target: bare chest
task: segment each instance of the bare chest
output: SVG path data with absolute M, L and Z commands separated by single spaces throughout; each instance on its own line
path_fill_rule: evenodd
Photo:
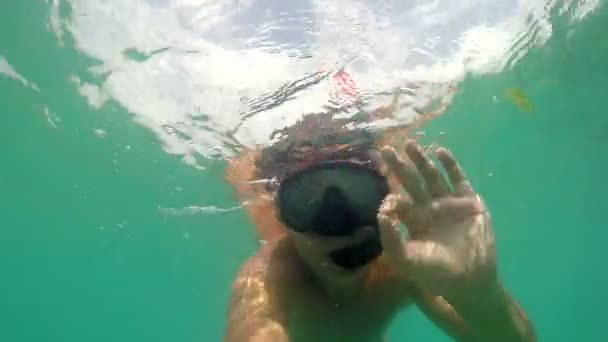
M 376 293 L 372 295 L 357 297 L 350 301 L 342 303 L 333 302 L 312 291 L 298 294 L 290 304 L 288 308 L 288 327 L 292 342 L 306 342 L 310 341 L 321 342 L 327 341 L 338 342 L 342 341 L 355 342 L 380 342 L 385 341 L 385 333 L 391 321 L 396 314 L 407 302 L 403 297 L 389 291 Z

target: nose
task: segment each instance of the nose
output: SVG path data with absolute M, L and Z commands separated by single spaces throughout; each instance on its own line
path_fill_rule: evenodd
M 347 204 L 347 198 L 343 195 L 341 190 L 334 186 L 329 186 L 325 191 L 323 196 L 322 205 L 330 209 L 339 209 L 343 207 Z
M 358 228 L 360 228 L 356 221 L 357 216 L 350 207 L 348 198 L 344 195 L 340 189 L 332 186 L 327 188 L 324 193 L 319 212 L 316 219 L 317 229 L 321 230 L 324 235 L 335 236 L 349 235 Z

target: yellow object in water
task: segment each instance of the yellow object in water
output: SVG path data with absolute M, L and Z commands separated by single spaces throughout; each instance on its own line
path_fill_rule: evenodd
M 520 88 L 510 88 L 505 91 L 505 96 L 510 100 L 514 102 L 521 111 L 528 113 L 534 111 L 534 106 L 528 98 Z

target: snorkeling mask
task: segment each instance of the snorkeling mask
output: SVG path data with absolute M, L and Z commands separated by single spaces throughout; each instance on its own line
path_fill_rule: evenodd
M 382 201 L 389 191 L 386 179 L 376 170 L 364 164 L 360 164 L 353 161 L 327 161 L 310 166 L 299 171 L 284 179 L 280 184 L 277 194 L 276 200 L 279 210 L 280 219 L 292 229 L 301 233 L 311 232 L 324 236 L 334 237 L 350 235 L 362 227 L 377 227 L 376 215 Z
M 281 220 L 292 230 L 303 233 L 312 232 L 322 236 L 337 237 L 350 235 L 363 228 L 374 229 L 374 234 L 357 244 L 330 252 L 329 256 L 333 263 L 345 269 L 350 270 L 363 266 L 381 254 L 382 248 L 379 237 L 376 215 L 382 201 L 389 191 L 387 181 L 380 173 L 366 166 L 347 161 L 331 161 L 317 164 L 292 175 L 281 182 L 276 199 Z
M 375 145 L 373 132 L 365 128 L 351 129 L 345 128 L 345 124 L 322 114 L 309 114 L 296 124 L 281 131 L 283 137 L 274 144 L 263 149 L 260 157 L 256 162 L 257 177 L 276 180 L 269 183 L 267 190 L 275 194 L 275 202 L 278 209 L 279 219 L 294 231 L 302 233 L 313 233 L 321 236 L 330 237 L 348 236 L 363 228 L 372 229 L 375 233 L 358 244 L 333 251 L 329 255 L 334 263 L 346 269 L 353 269 L 364 265 L 381 254 L 382 250 L 378 232 L 377 213 L 383 199 L 389 192 L 388 181 L 381 172 L 377 149 Z

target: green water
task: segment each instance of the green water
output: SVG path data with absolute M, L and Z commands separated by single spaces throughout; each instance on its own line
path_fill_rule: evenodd
M 164 152 L 152 134 L 131 120 L 131 115 L 114 102 L 94 111 L 69 80 L 71 74 L 85 75 L 91 61 L 70 47 L 69 39 L 63 49 L 44 25 L 49 5 L 41 1 L 4 1 L 0 5 L 0 53 L 26 78 L 37 85 L 39 92 L 0 74 L 2 161 L 0 167 L 2 234 L 0 241 L 0 341 L 220 341 L 229 285 L 240 263 L 255 250 L 257 240 L 242 210 L 220 215 L 165 215 L 159 208 L 181 208 L 197 203 L 214 203 L 226 208 L 237 204 L 223 178 L 223 162 L 209 160 L 205 171 L 196 170 Z M 472 76 L 462 84 L 451 110 L 428 127 L 427 134 L 454 150 L 492 210 L 498 242 L 502 278 L 532 318 L 541 341 L 607 341 L 605 307 L 608 302 L 605 248 L 608 238 L 604 216 L 608 209 L 605 199 L 604 168 L 608 167 L 608 128 L 606 80 L 608 76 L 608 7 L 603 6 L 581 23 L 571 26 L 556 17 L 554 34 L 545 46 L 533 50 L 511 70 L 494 75 Z M 402 315 L 391 329 L 391 341 L 448 341 L 414 309 Z M 535 108 L 525 113 L 503 94 L 509 88 L 521 88 Z M 108 133 L 101 138 L 94 132 L 98 128 Z M 46 107 L 52 123 L 45 116 Z

